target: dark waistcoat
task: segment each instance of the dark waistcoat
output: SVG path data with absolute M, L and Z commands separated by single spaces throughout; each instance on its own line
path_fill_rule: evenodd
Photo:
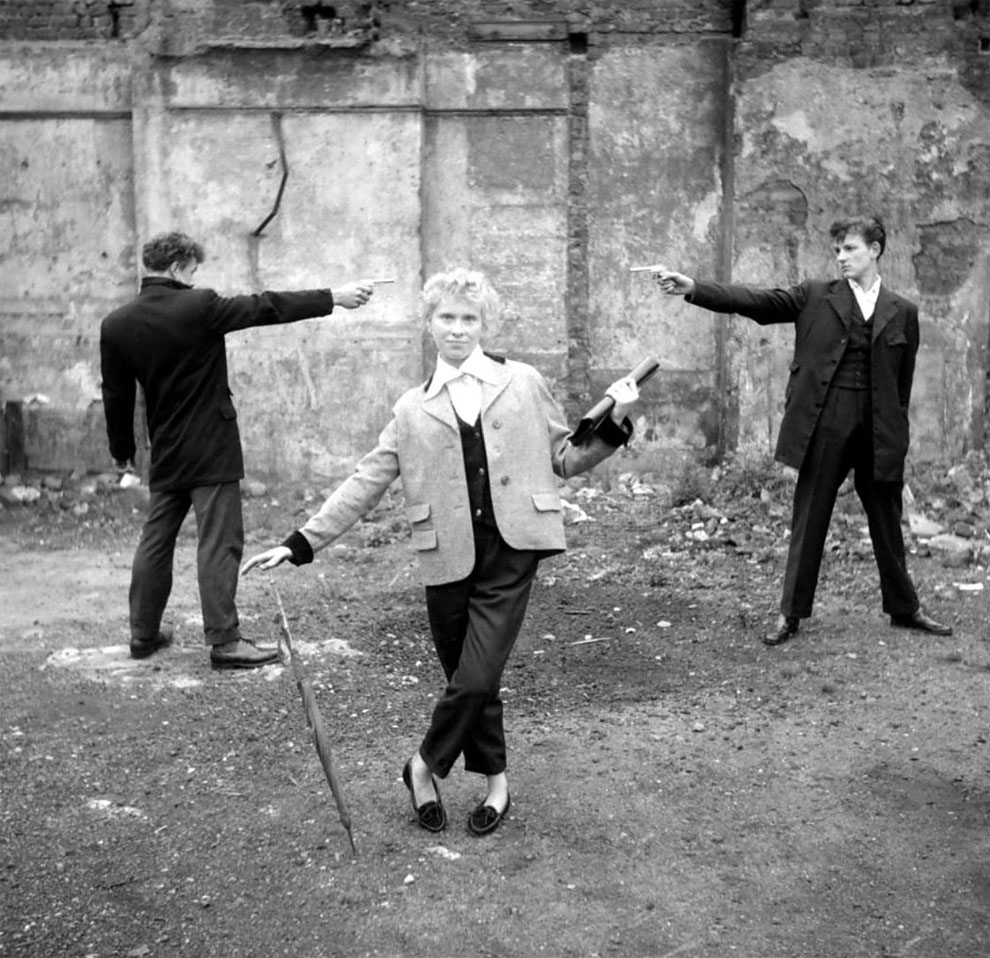
M 475 525 L 481 524 L 497 528 L 495 519 L 487 467 L 487 457 L 480 416 L 473 425 L 469 425 L 458 416 L 457 419 L 460 432 L 472 520 Z
M 868 390 L 871 385 L 871 343 L 873 326 L 871 322 L 865 321 L 858 302 L 854 300 L 852 319 L 849 328 L 847 344 L 831 384 L 838 388 L 861 390 Z

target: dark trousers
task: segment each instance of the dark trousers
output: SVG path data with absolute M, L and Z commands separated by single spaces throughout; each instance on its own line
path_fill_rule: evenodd
M 460 581 L 426 588 L 426 600 L 433 641 L 448 683 L 433 712 L 431 723 L 419 751 L 432 772 L 445 778 L 462 752 L 466 771 L 489 775 L 499 774 L 506 769 L 506 751 L 503 722 L 503 707 L 499 694 L 503 670 L 522 625 L 540 553 L 509 548 L 495 528 L 479 525 L 474 528 L 476 563 L 471 575 Z
M 870 390 L 834 388 L 828 391 L 820 420 L 799 473 L 794 497 L 791 537 L 784 580 L 781 613 L 787 617 L 804 618 L 811 614 L 828 529 L 838 491 L 850 470 L 854 470 L 854 485 L 865 511 L 880 578 L 883 611 L 890 615 L 911 614 L 919 608 L 919 600 L 907 571 L 902 528 L 902 482 L 878 481 L 874 478 Z
M 240 639 L 239 624 L 235 600 L 244 542 L 243 523 L 239 481 L 178 491 L 151 493 L 148 514 L 133 561 L 129 601 L 132 638 L 144 639 L 156 636 L 171 591 L 174 548 L 179 531 L 191 505 L 195 512 L 198 538 L 197 555 L 198 582 L 206 643 L 215 644 Z

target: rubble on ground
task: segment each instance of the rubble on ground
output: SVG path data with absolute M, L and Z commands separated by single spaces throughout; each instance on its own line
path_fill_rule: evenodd
M 787 547 L 794 472 L 769 463 L 747 472 L 731 463 L 706 470 L 694 466 L 694 475 L 673 484 L 651 473 L 590 474 L 561 483 L 564 521 L 569 525 L 595 521 L 596 516 L 624 509 L 631 500 L 656 515 L 658 525 L 652 548 L 673 551 L 720 548 L 764 562 Z M 990 564 L 990 463 L 986 455 L 968 454 L 962 462 L 917 468 L 904 487 L 904 533 L 910 552 L 932 556 L 948 568 Z M 6 475 L 0 482 L 0 513 L 25 510 L 59 510 L 76 520 L 97 521 L 110 509 L 143 509 L 149 495 L 147 486 L 112 472 L 94 473 Z M 866 520 L 850 477 L 839 492 L 826 549 L 831 554 L 863 556 L 871 552 Z M 360 544 L 374 546 L 408 536 L 400 492 L 389 490 L 379 506 L 357 527 Z M 267 483 L 250 477 L 242 482 L 243 497 L 280 510 L 281 504 Z M 306 490 L 288 511 L 307 516 L 331 490 Z

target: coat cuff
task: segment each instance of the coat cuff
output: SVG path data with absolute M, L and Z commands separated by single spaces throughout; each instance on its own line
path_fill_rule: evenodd
M 292 554 L 289 560 L 292 564 L 297 566 L 310 563 L 314 558 L 314 554 L 311 546 L 308 540 L 301 531 L 296 530 L 281 543 L 284 547 L 289 548 Z
M 616 424 L 610 416 L 605 416 L 595 431 L 595 435 L 607 444 L 614 447 L 618 447 L 626 444 L 632 436 L 633 430 L 632 424 L 628 417 L 624 418 L 622 424 Z

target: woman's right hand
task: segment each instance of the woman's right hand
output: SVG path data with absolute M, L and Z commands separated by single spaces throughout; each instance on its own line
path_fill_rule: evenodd
M 271 569 L 279 565 L 291 557 L 292 553 L 287 546 L 277 546 L 249 558 L 241 567 L 240 574 L 244 575 L 256 566 L 262 569 Z

